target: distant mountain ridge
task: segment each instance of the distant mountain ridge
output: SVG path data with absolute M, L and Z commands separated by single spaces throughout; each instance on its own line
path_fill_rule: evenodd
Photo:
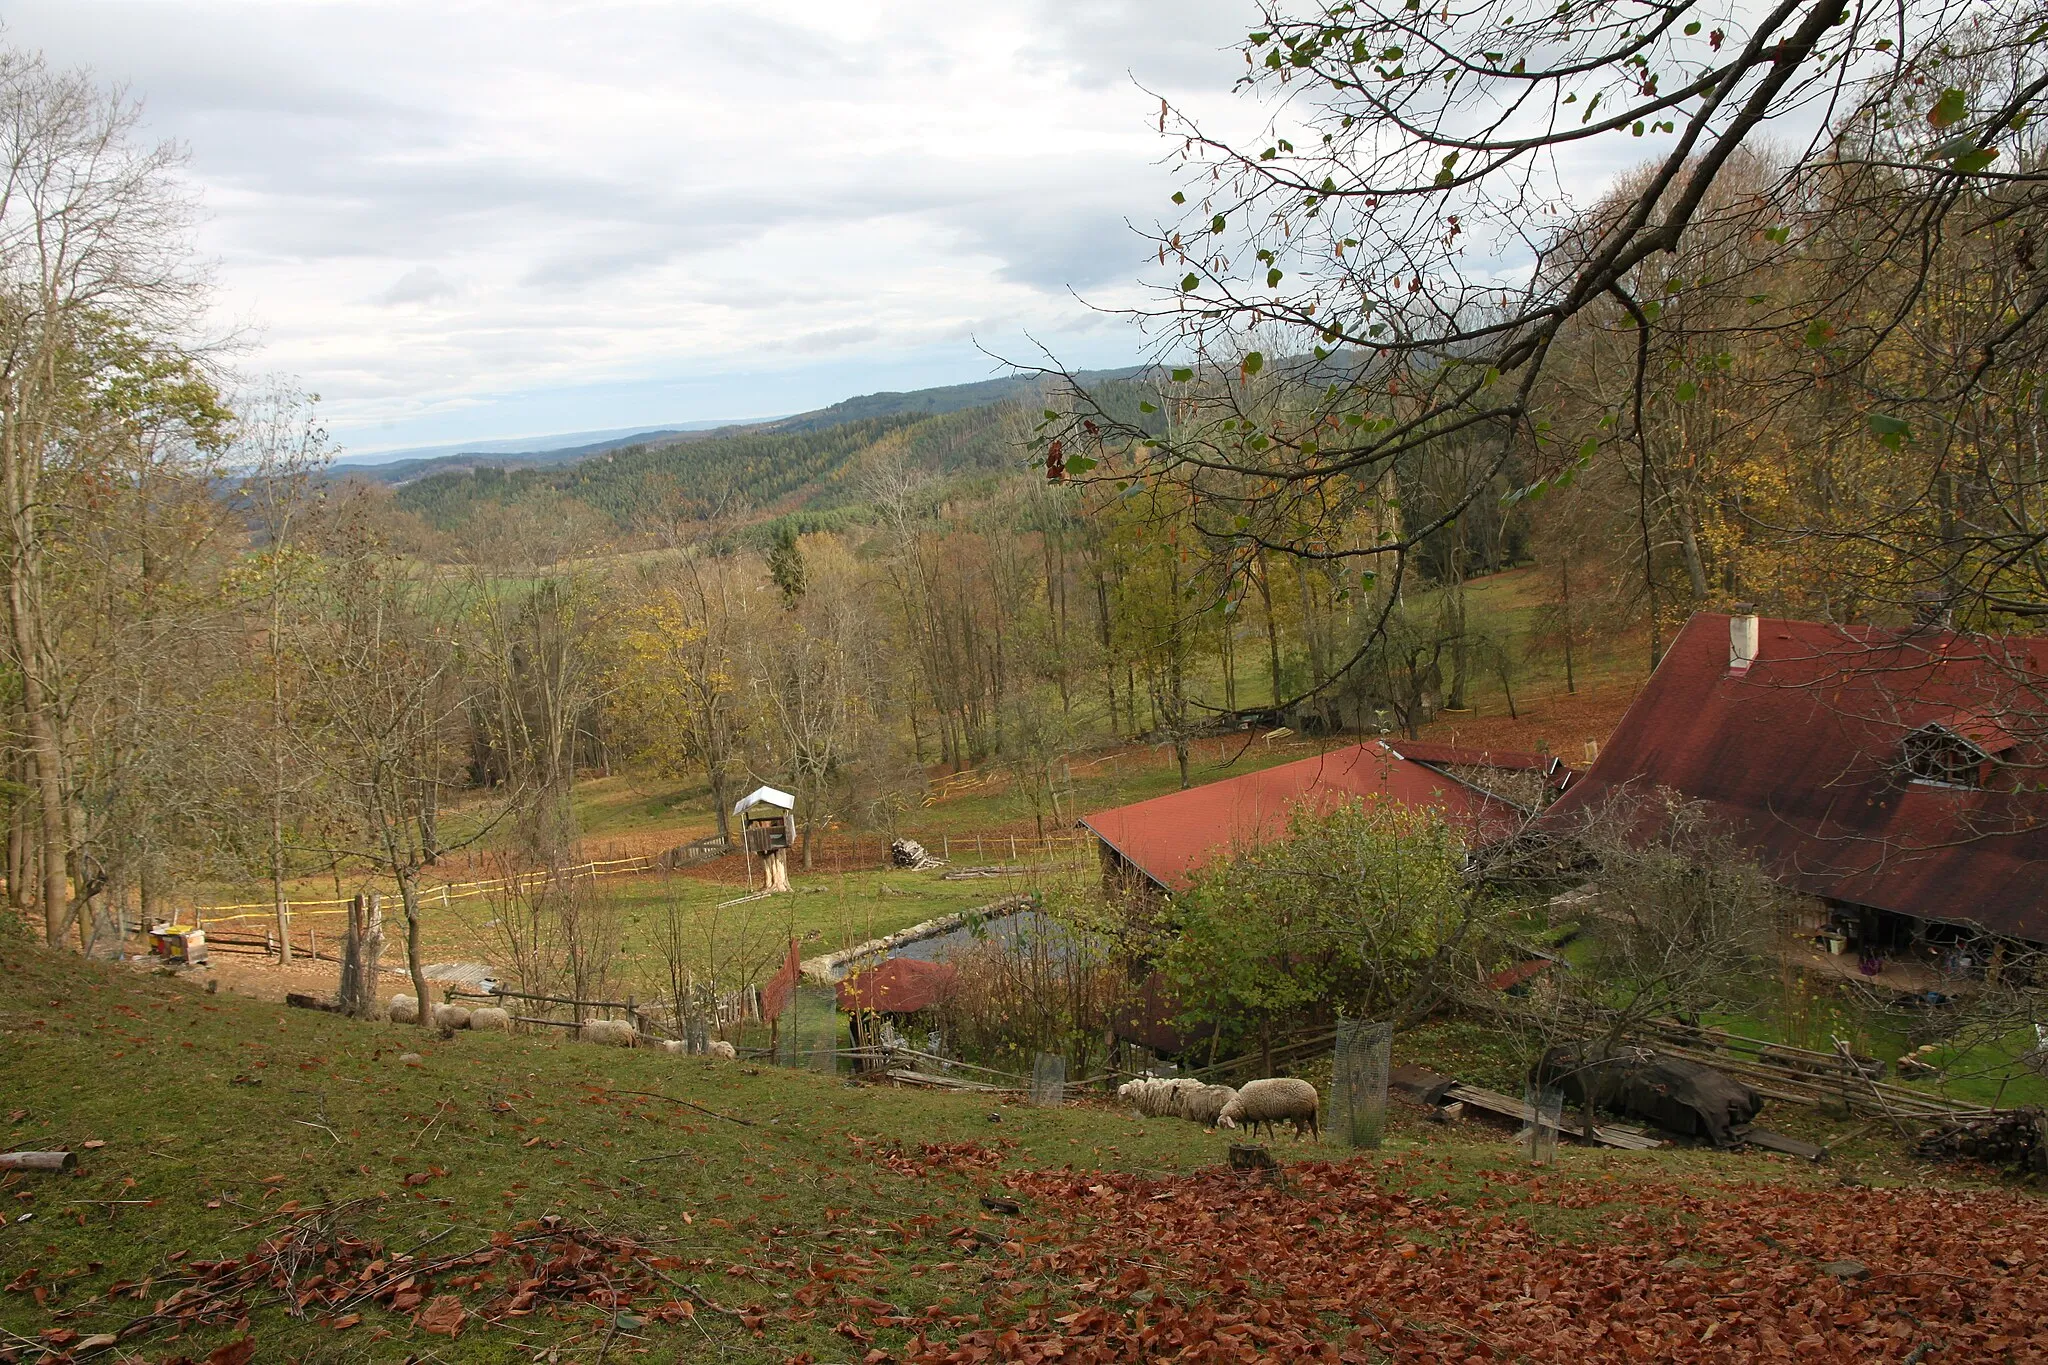
M 1024 465 L 1026 440 L 1044 384 L 1042 376 L 1018 374 L 975 383 L 859 396 L 816 411 L 756 424 L 693 432 L 661 432 L 552 451 L 502 456 L 464 455 L 342 472 L 398 484 L 398 504 L 444 530 L 455 530 L 491 507 L 562 498 L 582 504 L 627 533 L 656 524 L 738 515 L 748 523 L 793 516 L 807 526 L 863 515 L 860 473 L 877 454 L 941 476 L 973 478 Z M 1121 394 L 1136 420 L 1145 366 L 1075 375 L 1097 394 Z
M 573 464 L 597 455 L 644 446 L 660 447 L 715 435 L 729 436 L 747 432 L 812 432 L 852 422 L 915 415 L 934 416 L 1016 400 L 1037 391 L 1041 377 L 1021 372 L 986 380 L 912 391 L 884 391 L 849 398 L 821 409 L 779 418 L 734 422 L 690 422 L 639 430 L 628 428 L 569 434 L 559 438 L 538 438 L 423 448 L 417 452 L 392 452 L 403 457 L 369 463 L 367 457 L 337 461 L 335 473 L 397 486 L 434 475 L 488 468 L 511 471 Z M 1085 385 L 1132 379 L 1146 372 L 1144 366 L 1080 373 L 1075 378 Z M 599 438 L 555 447 L 545 444 L 552 439 L 574 442 L 579 435 Z

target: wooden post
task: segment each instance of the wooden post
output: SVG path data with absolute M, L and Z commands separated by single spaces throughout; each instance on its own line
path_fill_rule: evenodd
M 1014 863 L 1018 859 L 1016 838 L 1013 834 L 1010 838 L 1010 861 Z

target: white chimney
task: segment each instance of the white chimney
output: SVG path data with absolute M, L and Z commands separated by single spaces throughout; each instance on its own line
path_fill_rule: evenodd
M 1746 604 L 1737 608 L 1737 614 L 1730 616 L 1729 672 L 1735 674 L 1745 673 L 1756 658 L 1759 650 L 1759 617 L 1747 609 Z

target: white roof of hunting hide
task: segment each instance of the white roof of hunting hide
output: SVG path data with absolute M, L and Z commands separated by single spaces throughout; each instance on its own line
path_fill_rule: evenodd
M 795 804 L 794 796 L 786 792 L 764 785 L 739 800 L 733 808 L 733 814 L 741 815 L 754 806 L 763 805 L 793 812 Z

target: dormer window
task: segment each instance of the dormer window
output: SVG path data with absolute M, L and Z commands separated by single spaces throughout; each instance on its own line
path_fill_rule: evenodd
M 1912 781 L 1959 788 L 1977 788 L 1983 785 L 1984 770 L 1991 757 L 1974 743 L 1942 725 L 1929 724 L 1907 735 L 1903 745 L 1904 768 Z

